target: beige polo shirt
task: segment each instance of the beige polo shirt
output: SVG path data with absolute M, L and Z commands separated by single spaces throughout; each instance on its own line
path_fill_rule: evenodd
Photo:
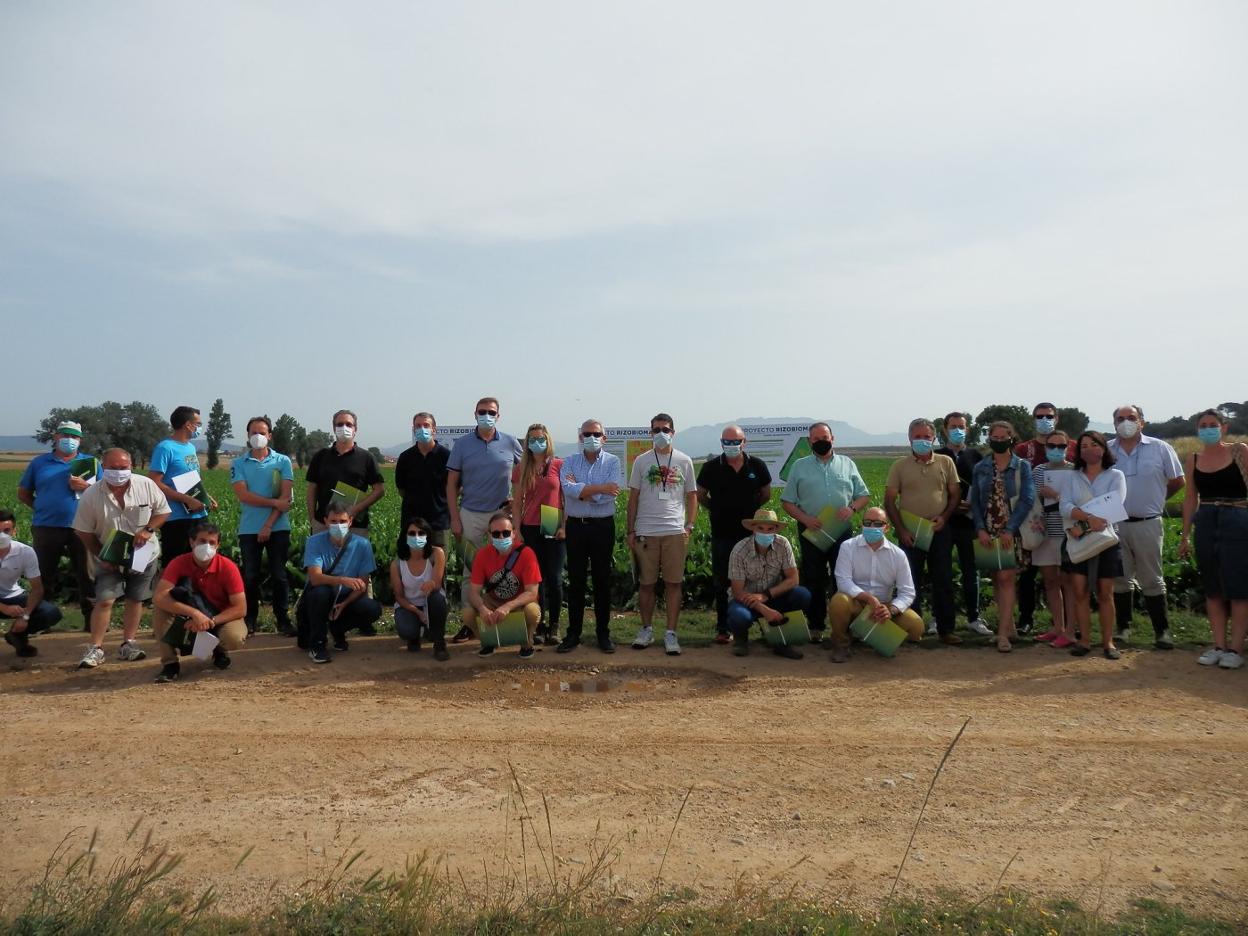
M 130 483 L 123 497 L 124 506 L 119 505 L 108 485 L 101 480 L 82 493 L 73 523 L 74 530 L 93 534 L 102 542 L 114 528 L 133 535 L 155 517 L 172 513 L 166 496 L 151 479 L 140 475 L 132 475 Z
M 949 490 L 952 485 L 955 489 L 959 485 L 956 465 L 948 455 L 934 454 L 930 462 L 923 462 L 910 453 L 893 463 L 887 477 L 886 488 L 899 491 L 899 507 L 920 517 L 933 520 L 944 512 L 949 502 Z

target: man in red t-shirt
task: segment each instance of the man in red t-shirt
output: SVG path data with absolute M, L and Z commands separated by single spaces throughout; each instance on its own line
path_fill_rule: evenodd
M 167 564 L 157 584 L 153 598 L 155 609 L 152 626 L 161 652 L 162 668 L 155 681 L 161 683 L 176 681 L 180 675 L 179 650 L 162 639 L 176 618 L 184 619 L 187 633 L 211 632 L 219 641 L 212 653 L 213 665 L 222 670 L 231 665 L 228 652 L 242 647 L 246 639 L 246 596 L 241 572 L 236 564 L 218 553 L 220 535 L 218 526 L 202 520 L 191 531 L 191 551 L 176 557 Z
M 530 547 L 514 544 L 514 530 L 510 515 L 500 510 L 492 515 L 488 523 L 489 545 L 480 547 L 473 561 L 467 598 L 469 603 L 463 610 L 463 624 L 475 634 L 479 633 L 478 622 L 490 626 L 498 625 L 511 611 L 522 610 L 526 621 L 526 639 L 518 655 L 526 659 L 534 655 L 533 638 L 542 613 L 537 599 L 542 578 L 536 555 Z M 483 656 L 493 653 L 495 647 L 483 645 L 479 652 Z

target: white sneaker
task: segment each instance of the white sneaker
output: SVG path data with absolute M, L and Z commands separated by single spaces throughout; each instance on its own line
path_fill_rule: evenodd
M 79 668 L 94 668 L 105 662 L 106 657 L 102 648 L 90 645 L 79 663 Z
M 937 626 L 934 620 L 926 624 L 924 632 L 925 636 L 935 636 L 938 632 Z
M 1225 651 L 1218 662 L 1219 667 L 1225 669 L 1238 669 L 1244 666 L 1245 661 L 1242 655 L 1232 651 Z
M 123 641 L 118 650 L 118 658 L 122 661 L 137 661 L 145 658 L 147 654 L 132 641 Z
M 673 656 L 681 654 L 681 649 L 675 632 L 669 630 L 665 632 L 664 643 L 666 654 Z
M 653 643 L 653 637 L 652 628 L 648 626 L 644 626 L 639 628 L 632 644 L 633 649 L 644 649 Z
M 993 632 L 985 621 L 981 618 L 978 618 L 968 623 L 968 630 L 980 636 L 993 636 Z
M 1199 656 L 1197 661 L 1199 665 L 1208 666 L 1213 666 L 1218 664 L 1227 651 L 1214 647 L 1208 649 Z

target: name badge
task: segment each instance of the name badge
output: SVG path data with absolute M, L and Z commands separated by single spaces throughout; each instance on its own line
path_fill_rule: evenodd
M 662 501 L 668 501 L 672 499 L 672 492 L 666 490 L 660 489 L 657 493 L 658 499 Z

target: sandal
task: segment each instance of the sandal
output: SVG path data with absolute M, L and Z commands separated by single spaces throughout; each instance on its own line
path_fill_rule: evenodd
M 997 652 L 1006 653 L 1012 652 L 1012 646 L 1009 640 L 1009 638 L 999 637 L 997 643 Z
M 1060 634 L 1054 638 L 1051 645 L 1055 648 L 1062 649 L 1075 645 L 1076 641 L 1072 638 L 1064 634 Z
M 1056 630 L 1050 630 L 1036 636 L 1035 641 L 1046 642 L 1056 641 L 1061 635 Z
M 1107 660 L 1118 660 L 1122 657 L 1120 651 L 1114 646 L 1103 648 L 1103 654 Z

